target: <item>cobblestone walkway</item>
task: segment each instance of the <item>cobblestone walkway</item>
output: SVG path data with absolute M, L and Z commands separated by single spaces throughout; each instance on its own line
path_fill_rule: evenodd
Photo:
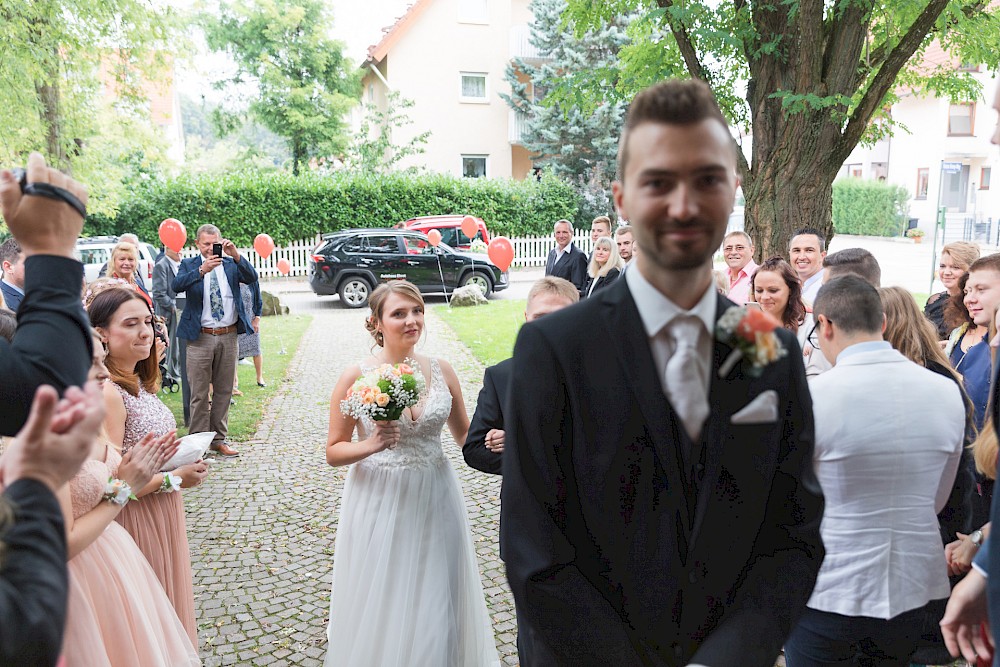
M 372 340 L 362 325 L 368 310 L 332 309 L 315 311 L 283 386 L 270 405 L 254 440 L 240 445 L 241 458 L 216 463 L 207 482 L 184 496 L 192 557 L 201 654 L 206 665 L 322 665 L 327 646 L 326 635 L 336 524 L 346 468 L 333 469 L 325 463 L 325 445 L 330 393 L 343 368 L 368 356 Z M 493 622 L 497 644 L 504 664 L 516 665 L 516 630 L 513 605 L 498 553 L 499 477 L 482 474 L 465 465 L 459 448 L 444 429 L 445 450 L 461 480 L 470 517 L 487 603 Z M 459 375 L 470 417 L 481 385 L 483 367 L 431 311 L 426 318 L 427 337 L 417 350 L 449 360 Z

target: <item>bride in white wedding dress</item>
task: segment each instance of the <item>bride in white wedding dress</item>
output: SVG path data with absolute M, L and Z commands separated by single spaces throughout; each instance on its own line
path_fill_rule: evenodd
M 446 422 L 457 443 L 463 443 L 470 425 L 457 376 L 448 363 L 413 352 L 424 327 L 424 303 L 417 288 L 408 282 L 396 281 L 378 287 L 369 299 L 372 315 L 367 324 L 378 346 L 370 360 L 347 369 L 339 379 L 331 399 L 327 460 L 331 466 L 351 465 L 345 483 L 336 538 L 326 666 L 474 667 L 500 665 L 485 601 L 463 497 L 457 477 L 441 447 L 441 431 Z M 421 400 L 394 422 L 359 421 L 341 413 L 340 404 L 357 378 L 382 363 L 399 363 L 414 359 L 427 381 Z M 356 426 L 359 440 L 351 441 Z

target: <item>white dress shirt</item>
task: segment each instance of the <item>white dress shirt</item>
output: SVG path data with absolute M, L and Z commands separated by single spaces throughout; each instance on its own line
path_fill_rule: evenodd
M 814 302 L 818 293 L 823 283 L 824 270 L 820 269 L 818 272 L 808 279 L 802 285 L 802 299 L 811 306 Z
M 553 261 L 553 267 L 559 262 L 563 255 L 570 251 L 573 244 L 570 242 L 563 248 L 561 248 L 557 245 L 555 248 L 556 253 L 555 257 Z
M 710 380 L 711 360 L 718 295 L 713 281 L 710 281 L 707 289 L 697 304 L 690 311 L 681 309 L 646 280 L 640 269 L 636 268 L 626 272 L 626 281 L 637 308 L 649 341 L 658 376 L 666 393 L 666 365 L 674 351 L 674 344 L 667 327 L 674 318 L 680 315 L 690 315 L 699 319 L 705 325 L 697 343 L 698 356 L 700 363 L 697 371 L 701 374 L 706 390 L 706 398 Z
M 814 465 L 826 502 L 820 530 L 826 552 L 808 607 L 844 615 L 889 619 L 950 595 L 947 568 L 936 515 L 948 501 L 958 468 L 965 428 L 965 407 L 957 383 L 913 363 L 882 340 L 850 346 L 839 354 L 835 367 L 810 381 L 816 433 Z
M 236 323 L 237 315 L 232 291 L 225 273 L 223 264 L 219 264 L 213 271 L 207 273 L 203 278 L 203 305 L 201 317 L 201 326 L 208 328 L 221 328 L 230 326 Z M 217 320 L 212 316 L 211 301 L 211 277 L 213 272 L 217 276 L 222 297 L 223 309 L 223 320 Z

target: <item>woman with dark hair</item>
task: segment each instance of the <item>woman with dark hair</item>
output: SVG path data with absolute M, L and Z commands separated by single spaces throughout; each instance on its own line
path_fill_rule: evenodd
M 111 443 L 125 454 L 147 434 L 164 435 L 177 427 L 170 409 L 158 399 L 160 376 L 154 337 L 152 313 L 140 293 L 124 288 L 112 288 L 99 293 L 88 306 L 91 321 L 107 350 L 106 364 L 111 379 L 103 386 L 106 410 L 105 425 Z M 195 615 L 190 557 L 180 488 L 190 488 L 200 483 L 207 473 L 207 466 L 202 460 L 168 473 L 157 473 L 148 484 L 133 491 L 142 501 L 126 505 L 116 519 L 132 536 L 152 567 L 195 646 L 198 642 Z
M 759 265 L 751 279 L 749 301 L 758 303 L 763 311 L 771 315 L 781 323 L 783 327 L 796 333 L 801 347 L 805 346 L 805 339 L 809 332 L 812 318 L 802 298 L 801 284 L 795 271 L 787 261 L 780 257 L 772 257 Z

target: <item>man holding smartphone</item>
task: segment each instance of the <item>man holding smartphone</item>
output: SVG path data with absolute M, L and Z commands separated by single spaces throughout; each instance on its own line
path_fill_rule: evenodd
M 185 381 L 190 383 L 190 433 L 215 431 L 211 449 L 226 458 L 239 456 L 239 452 L 225 441 L 228 430 L 228 414 L 232 394 L 238 354 L 238 334 L 251 330 L 252 326 L 241 299 L 239 285 L 257 282 L 258 275 L 250 263 L 242 257 L 232 242 L 222 238 L 220 230 L 215 225 L 205 224 L 197 229 L 196 242 L 201 254 L 182 261 L 171 286 L 175 293 L 186 293 L 187 302 L 178 326 L 177 337 L 187 341 L 187 375 Z M 211 402 L 208 395 L 210 384 L 212 388 Z

